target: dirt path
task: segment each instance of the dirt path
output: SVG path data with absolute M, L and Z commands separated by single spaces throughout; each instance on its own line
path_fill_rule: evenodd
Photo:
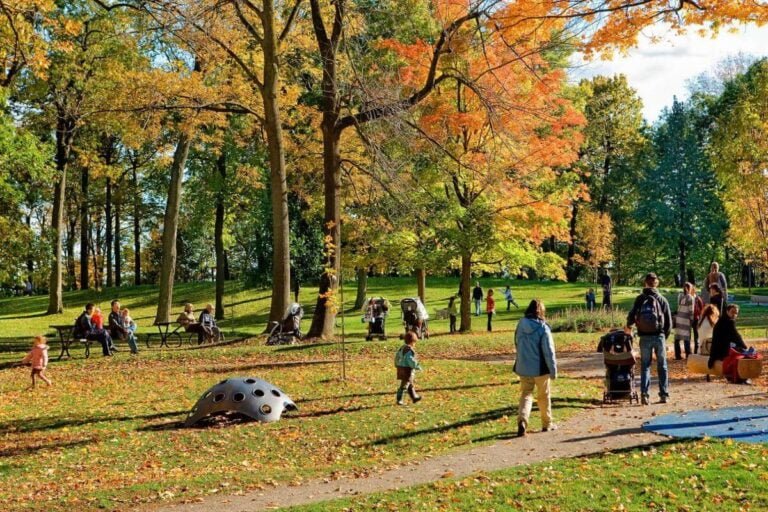
M 684 374 L 681 362 L 670 362 L 673 379 L 671 385 L 671 401 L 667 404 L 653 403 L 648 407 L 635 406 L 629 407 L 626 401 L 619 405 L 590 407 L 574 416 L 554 431 L 546 433 L 536 432 L 522 438 L 510 437 L 489 445 L 439 456 L 361 478 L 343 478 L 336 480 L 316 480 L 295 487 L 279 486 L 232 496 L 216 496 L 197 503 L 177 505 L 160 509 L 164 512 L 205 512 L 209 511 L 238 512 L 265 510 L 397 489 L 402 487 L 433 482 L 443 478 L 466 476 L 479 471 L 490 471 L 547 460 L 587 455 L 662 442 L 668 438 L 640 430 L 642 423 L 656 415 L 711 407 L 759 404 L 768 405 L 768 398 L 762 389 L 749 386 L 727 385 L 723 379 L 708 383 L 701 377 L 689 379 L 673 377 Z M 570 377 L 585 378 L 600 378 L 604 373 L 601 354 L 571 354 L 558 359 L 559 369 Z M 651 390 L 652 394 L 659 390 L 654 380 Z M 506 359 L 488 362 L 507 363 Z M 538 418 L 533 418 L 534 425 L 538 423 Z

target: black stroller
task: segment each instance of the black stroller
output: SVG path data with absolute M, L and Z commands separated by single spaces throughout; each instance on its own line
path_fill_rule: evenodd
M 605 377 L 605 387 L 603 397 L 603 403 L 613 403 L 617 400 L 628 399 L 631 405 L 633 401 L 639 404 L 639 398 L 636 386 L 634 371 L 636 360 L 633 353 L 632 336 L 627 334 L 622 330 L 614 330 L 600 338 L 597 351 L 602 353 L 606 370 Z
M 363 319 L 368 325 L 368 332 L 366 336 L 366 341 L 371 341 L 375 336 L 380 340 L 386 340 L 385 321 L 389 311 L 389 301 L 381 297 L 378 298 L 371 298 L 366 301 L 364 308 L 365 313 Z
M 407 298 L 401 301 L 401 307 L 403 318 L 405 333 L 412 332 L 416 333 L 419 339 L 429 338 L 428 326 L 427 322 L 428 318 L 428 314 L 419 297 Z
M 301 339 L 302 335 L 300 328 L 300 322 L 304 314 L 303 309 L 298 303 L 293 303 L 288 308 L 282 322 L 277 322 L 273 321 L 269 336 L 266 343 L 268 345 L 294 344 Z

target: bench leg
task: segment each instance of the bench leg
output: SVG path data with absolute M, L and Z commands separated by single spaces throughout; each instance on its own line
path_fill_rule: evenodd
M 85 355 L 86 359 L 90 357 L 90 343 L 86 343 L 85 346 Z

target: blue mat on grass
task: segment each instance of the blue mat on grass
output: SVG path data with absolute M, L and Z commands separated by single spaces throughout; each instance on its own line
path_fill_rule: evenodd
M 699 438 L 703 437 L 720 438 L 729 438 L 743 442 L 756 443 L 768 443 L 768 407 L 750 406 L 735 407 L 709 410 L 700 410 L 664 415 L 644 423 L 643 429 L 667 436 L 685 438 Z

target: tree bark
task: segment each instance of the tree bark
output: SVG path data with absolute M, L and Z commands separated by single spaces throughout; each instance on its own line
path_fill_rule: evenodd
M 30 252 L 26 263 L 28 278 L 32 283 L 32 281 L 34 270 L 34 260 Z M 25 220 L 27 228 L 31 233 L 32 219 L 32 208 L 30 205 L 30 211 Z
M 687 267 L 687 254 L 685 241 L 681 238 L 679 241 L 679 266 L 680 278 L 681 282 L 680 285 L 684 284 L 687 278 L 686 265 Z
M 355 302 L 354 309 L 358 310 L 362 308 L 364 304 L 366 298 L 367 290 L 367 278 L 368 280 L 367 268 L 363 267 L 359 267 L 356 269 L 357 283 L 357 290 Z
M 279 54 L 274 3 L 265 0 L 261 16 L 264 30 L 262 44 L 264 63 L 264 81 L 262 91 L 265 124 L 270 165 L 270 180 L 272 211 L 273 243 L 273 286 L 269 321 L 280 321 L 290 303 L 290 246 L 288 196 L 279 97 Z
M 132 170 L 133 192 L 133 225 L 134 247 L 134 284 L 138 286 L 142 284 L 141 273 L 141 213 L 141 196 L 138 185 L 137 167 L 134 165 Z
M 114 231 L 114 283 L 115 287 L 121 287 L 121 273 L 122 269 L 121 262 L 121 240 L 120 236 L 121 226 L 121 204 L 119 200 L 115 202 L 115 211 L 114 216 L 115 218 Z
M 182 191 L 183 174 L 192 140 L 190 135 L 181 132 L 178 140 L 171 168 L 171 176 L 165 213 L 164 218 L 162 240 L 162 258 L 160 274 L 158 308 L 154 322 L 165 322 L 169 321 L 172 307 L 174 278 L 177 254 L 177 248 L 176 244 L 179 220 L 180 203 Z
M 416 270 L 416 275 L 418 295 L 422 302 L 422 303 L 426 304 L 425 298 L 426 284 L 426 270 L 422 267 L 418 267 Z
M 73 290 L 77 289 L 77 276 L 75 258 L 75 247 L 77 223 L 77 215 L 73 214 L 68 211 L 68 221 L 66 245 L 66 261 L 68 290 Z
M 46 314 L 57 314 L 63 312 L 62 275 L 62 247 L 63 215 L 66 184 L 66 174 L 74 136 L 75 122 L 59 114 L 57 121 L 56 136 L 56 154 L 55 158 L 57 178 L 54 190 L 52 217 L 52 230 L 54 238 L 52 246 L 52 263 L 49 284 L 49 302 Z
M 340 139 L 342 128 L 337 126 L 340 110 L 337 80 L 336 53 L 341 32 L 344 1 L 340 0 L 335 4 L 335 14 L 332 32 L 330 37 L 325 28 L 318 0 L 311 0 L 313 30 L 319 47 L 323 70 L 322 87 L 322 118 L 324 194 L 324 233 L 326 242 L 324 271 L 320 279 L 319 292 L 311 326 L 307 334 L 309 338 L 327 338 L 333 336 L 336 312 L 335 297 L 341 270 L 339 255 L 341 248 L 341 215 L 340 198 L 341 178 Z
M 83 167 L 81 174 L 81 190 L 80 219 L 80 289 L 90 289 L 89 264 L 89 256 L 88 258 L 90 224 L 88 216 L 89 208 L 89 168 Z
M 472 317 L 471 312 L 471 254 L 462 254 L 461 261 L 461 280 L 460 289 L 463 291 L 460 298 L 461 310 L 460 314 L 461 316 L 459 332 L 467 332 L 471 331 L 471 321 Z
M 225 215 L 224 194 L 226 182 L 226 153 L 223 147 L 221 153 L 217 161 L 217 167 L 219 182 L 216 200 L 214 239 L 216 262 L 215 310 L 215 318 L 219 320 L 223 319 L 225 314 L 223 300 L 224 302 L 224 291 L 226 274 L 225 271 L 225 255 L 223 237 Z
M 570 239 L 568 244 L 568 248 L 566 270 L 566 275 L 568 282 L 574 282 L 578 279 L 579 273 L 575 259 L 576 247 L 576 233 L 578 209 L 578 203 L 574 202 L 572 206 L 572 216 L 570 220 L 570 225 L 569 229 Z
M 106 287 L 113 287 L 112 247 L 113 242 L 112 221 L 112 183 L 111 178 L 107 177 L 106 182 L 105 215 L 106 225 L 105 242 L 106 246 L 105 250 L 106 256 L 106 270 L 107 276 Z

